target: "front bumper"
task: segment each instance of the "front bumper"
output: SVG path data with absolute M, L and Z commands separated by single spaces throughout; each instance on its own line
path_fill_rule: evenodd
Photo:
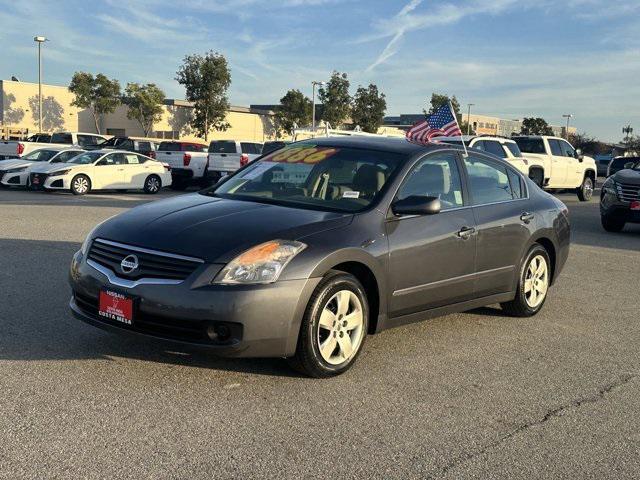
M 128 288 L 113 285 L 105 275 L 86 263 L 79 251 L 73 257 L 69 278 L 73 294 L 69 305 L 75 317 L 94 326 L 119 333 L 144 335 L 209 349 L 221 356 L 248 357 L 288 357 L 295 353 L 301 320 L 310 297 L 320 278 L 283 281 L 265 285 L 237 286 L 203 285 L 199 279 L 204 270 L 211 274 L 213 265 L 204 265 L 183 282 L 177 285 L 141 284 Z M 132 326 L 100 317 L 97 313 L 99 292 L 104 288 L 122 292 L 137 299 Z M 207 328 L 217 329 L 224 325 L 230 333 L 229 338 L 212 340 L 207 334 Z
M 46 173 L 31 172 L 29 178 L 29 185 L 32 190 L 70 190 L 70 177 L 67 175 L 60 175 L 52 176 Z
M 29 174 L 28 172 L 22 172 L 8 173 L 0 172 L 0 184 L 7 186 L 19 186 L 23 187 L 26 185 Z
M 640 210 L 631 210 L 631 202 L 620 201 L 617 194 L 609 189 L 602 192 L 600 204 L 600 210 L 601 216 L 632 223 L 640 223 Z

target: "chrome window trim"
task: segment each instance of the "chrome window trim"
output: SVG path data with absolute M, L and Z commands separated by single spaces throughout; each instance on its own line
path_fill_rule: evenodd
M 87 264 L 99 272 L 106 276 L 109 282 L 114 285 L 125 288 L 133 288 L 139 285 L 180 285 L 185 280 L 174 280 L 157 278 L 143 278 L 136 280 L 131 280 L 123 279 L 114 274 L 111 270 L 89 259 L 86 259 Z
M 100 243 L 139 252 L 144 253 L 155 255 L 162 256 L 175 259 L 200 263 L 205 263 L 204 260 L 198 258 L 169 253 L 155 250 L 148 249 L 140 247 L 133 246 L 99 238 L 97 238 L 92 241 Z

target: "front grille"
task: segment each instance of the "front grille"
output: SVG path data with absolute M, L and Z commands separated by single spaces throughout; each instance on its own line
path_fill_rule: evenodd
M 616 183 L 616 185 L 618 196 L 621 201 L 628 202 L 636 201 L 640 200 L 640 185 L 625 184 L 621 183 Z
M 96 239 L 92 244 L 88 254 L 89 259 L 109 269 L 119 277 L 134 280 L 145 278 L 150 278 L 174 280 L 184 280 L 198 268 L 203 261 L 161 252 L 157 252 L 107 241 Z M 127 274 L 122 268 L 121 262 L 132 255 L 136 257 L 139 266 Z
M 109 325 L 172 340 L 176 340 L 200 344 L 231 345 L 241 340 L 243 331 L 242 324 L 224 322 L 210 322 L 202 320 L 189 320 L 147 315 L 140 311 L 134 312 L 134 320 L 132 325 L 127 325 L 98 315 L 99 306 L 98 299 L 74 292 L 74 298 L 77 306 L 86 314 L 98 321 Z M 207 334 L 207 328 L 211 325 L 218 326 L 225 325 L 229 332 L 229 337 L 224 340 L 212 340 Z

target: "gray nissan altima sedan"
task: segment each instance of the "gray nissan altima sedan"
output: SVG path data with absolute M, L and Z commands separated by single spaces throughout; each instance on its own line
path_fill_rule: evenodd
M 570 231 L 567 208 L 501 159 L 479 151 L 464 152 L 455 146 L 443 144 L 421 145 L 402 139 L 356 136 L 344 138 L 321 138 L 296 143 L 262 157 L 207 190 L 139 206 L 102 223 L 90 233 L 71 263 L 70 278 L 73 294 L 69 305 L 76 317 L 97 327 L 208 347 L 219 355 L 245 357 L 286 357 L 296 369 L 317 378 L 343 373 L 355 362 L 368 334 L 435 316 L 498 303 L 509 316 L 533 316 L 543 307 L 549 288 L 560 273 L 569 253 Z

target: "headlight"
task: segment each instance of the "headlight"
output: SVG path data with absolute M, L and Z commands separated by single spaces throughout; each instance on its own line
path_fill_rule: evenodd
M 24 171 L 29 167 L 25 166 L 23 167 L 21 167 L 7 170 L 5 173 L 16 173 Z
M 48 175 L 50 176 L 59 176 L 69 174 L 67 173 L 71 172 L 71 169 L 65 169 L 67 170 L 63 170 L 52 172 Z
M 234 259 L 223 269 L 219 273 L 212 282 L 219 284 L 263 284 L 275 282 L 287 264 L 299 253 L 306 248 L 306 244 L 297 241 L 279 240 L 274 240 L 256 246 L 246 251 Z
M 86 237 L 82 244 L 80 251 L 83 256 L 85 256 L 87 252 L 89 246 L 95 235 L 95 233 L 98 229 L 101 226 L 109 220 L 115 217 L 117 215 L 114 215 L 110 217 L 101 222 L 94 227 Z

